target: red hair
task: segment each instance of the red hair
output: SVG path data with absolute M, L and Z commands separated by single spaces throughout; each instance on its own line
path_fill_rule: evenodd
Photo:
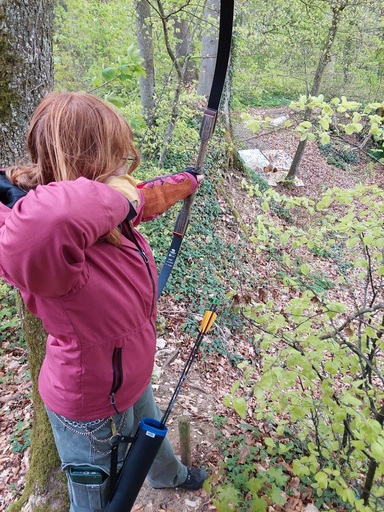
M 16 165 L 7 170 L 7 176 L 12 183 L 26 190 L 53 182 L 76 179 L 82 177 L 102 182 L 126 165 L 127 161 L 132 161 L 127 171 L 130 175 L 140 163 L 139 155 L 133 144 L 133 133 L 128 123 L 115 109 L 96 97 L 85 93 L 69 92 L 71 93 L 50 93 L 41 102 L 32 116 L 27 137 L 27 146 L 31 162 L 26 165 Z M 107 239 L 118 246 L 121 238 L 117 227 Z
M 33 188 L 40 184 L 44 185 L 54 181 L 74 180 L 82 176 L 93 180 L 104 181 L 125 165 L 127 160 L 132 160 L 127 172 L 131 174 L 139 164 L 139 156 L 133 144 L 133 133 L 127 121 L 113 108 L 101 100 L 89 94 L 73 92 L 69 93 L 50 93 L 41 102 L 32 116 L 27 137 L 27 146 L 31 161 L 29 165 L 18 165 L 9 169 L 7 175 L 14 184 L 27 188 Z

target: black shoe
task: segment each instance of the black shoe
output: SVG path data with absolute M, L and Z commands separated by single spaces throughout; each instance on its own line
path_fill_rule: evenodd
M 187 466 L 187 476 L 184 482 L 178 485 L 180 488 L 188 490 L 197 490 L 201 488 L 204 482 L 208 477 L 207 472 L 202 468 L 198 468 L 190 466 Z

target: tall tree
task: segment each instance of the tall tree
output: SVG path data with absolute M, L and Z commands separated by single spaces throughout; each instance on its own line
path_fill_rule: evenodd
M 41 99 L 53 86 L 52 38 L 53 32 L 53 12 L 55 1 L 48 0 L 43 3 L 38 0 L 26 0 L 22 2 L 15 2 L 11 0 L 3 0 L 0 4 L 0 67 L 1 71 L 0 76 L 0 163 L 6 165 L 24 156 L 25 151 L 24 142 L 24 137 L 29 117 Z
M 338 2 L 330 2 L 332 17 L 326 40 L 322 49 L 310 92 L 310 96 L 317 96 L 319 93 L 321 83 L 326 67 L 331 61 L 331 52 L 341 20 L 343 12 L 350 3 L 350 0 L 342 0 Z M 295 153 L 292 163 L 286 178 L 286 183 L 290 184 L 295 177 L 304 152 L 307 141 L 307 137 L 306 139 L 300 141 Z M 304 117 L 306 121 L 310 120 L 312 113 L 312 109 L 306 109 Z
M 21 3 L 10 0 L 2 0 L 0 4 L 0 87 L 0 161 L 2 165 L 9 165 L 26 157 L 25 134 L 30 116 L 41 100 L 53 87 L 53 72 L 52 49 L 54 10 L 55 0 L 25 0 Z M 20 510 L 23 504 L 29 500 L 29 510 L 65 510 L 57 496 L 58 474 L 60 470 L 59 462 L 47 416 L 37 390 L 37 378 L 44 355 L 46 334 L 39 319 L 30 314 L 19 296 L 19 307 L 24 337 L 28 346 L 29 362 L 33 384 L 34 413 L 30 459 L 26 487 L 22 498 L 11 507 L 12 511 Z
M 220 8 L 220 4 L 219 0 L 207 0 L 204 11 L 205 26 L 202 38 L 202 52 L 199 73 L 199 78 L 196 91 L 199 95 L 208 96 L 211 88 L 215 66 L 218 43 L 216 24 L 219 16 Z
M 155 83 L 154 56 L 152 32 L 151 15 L 150 6 L 147 0 L 135 0 L 137 36 L 137 42 L 141 57 L 142 57 L 146 75 L 140 77 L 140 81 L 141 101 L 144 117 L 147 123 L 149 123 L 153 114 L 155 105 L 154 101 Z
M 181 59 L 172 46 L 171 41 L 171 32 L 169 26 L 169 21 L 174 15 L 174 13 L 166 15 L 164 10 L 164 6 L 162 0 L 157 0 L 158 13 L 161 19 L 166 49 L 169 56 L 175 69 L 177 77 L 177 81 L 172 103 L 171 118 L 164 139 L 163 145 L 159 159 L 158 167 L 163 167 L 169 146 L 171 144 L 174 131 L 179 114 L 179 101 L 181 93 L 185 83 L 185 77 L 187 73 L 191 52 L 191 47 L 195 32 L 199 26 L 199 19 L 195 24 L 195 25 L 191 31 L 191 35 L 188 39 L 188 46 L 184 55 Z
M 196 66 L 194 61 L 190 59 L 190 55 L 192 44 L 191 38 L 191 34 L 189 29 L 189 25 L 185 19 L 178 17 L 174 18 L 174 34 L 178 41 L 176 45 L 176 55 L 180 58 L 184 59 L 188 58 L 188 63 L 186 71 L 184 75 L 184 85 L 187 85 L 196 80 L 197 76 Z

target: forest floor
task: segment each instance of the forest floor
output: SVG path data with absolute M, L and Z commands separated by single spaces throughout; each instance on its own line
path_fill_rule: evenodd
M 220 439 L 229 440 L 234 433 L 238 423 L 234 412 L 223 406 L 223 397 L 230 392 L 232 384 L 239 376 L 239 371 L 225 355 L 201 353 L 196 361 L 180 394 L 168 423 L 170 440 L 179 454 L 178 421 L 179 415 L 189 415 L 191 422 L 191 435 L 193 464 L 207 468 L 209 474 L 216 474 L 223 458 L 223 447 Z M 28 436 L 32 418 L 31 386 L 28 376 L 27 357 L 26 350 L 20 347 L 15 340 L 4 340 L 0 348 L 0 381 L 1 385 L 0 404 L 0 511 L 4 510 L 22 493 L 28 462 Z M 304 187 L 295 187 L 289 192 L 280 184 L 274 189 L 284 194 L 313 197 L 330 187 L 350 188 L 356 183 L 377 184 L 384 188 L 384 168 L 381 164 L 372 165 L 361 150 L 351 148 L 357 154 L 352 166 L 345 161 L 342 168 L 327 163 L 327 155 L 321 151 L 315 142 L 308 142 L 300 167 L 299 176 L 304 183 Z M 194 340 L 190 338 L 189 343 L 181 346 L 179 342 L 179 334 L 186 315 L 185 310 L 168 296 L 159 301 L 159 317 L 167 322 L 166 332 L 160 334 L 156 359 L 158 376 L 154 383 L 156 398 L 161 409 L 165 409 L 183 368 Z M 216 510 L 205 490 L 190 492 L 179 489 L 153 490 L 146 482 L 137 499 L 133 511 L 138 512 L 183 512 Z M 298 142 L 298 135 L 292 131 L 277 128 L 254 136 L 240 122 L 236 128 L 236 143 L 240 149 L 282 150 L 292 157 Z M 240 185 L 243 176 L 233 170 L 226 178 L 231 201 L 246 225 L 251 225 L 253 217 L 260 212 L 260 206 L 250 199 Z M 291 492 L 284 507 L 270 505 L 267 512 L 316 512 L 311 493 L 298 488 L 297 481 L 293 476 L 289 484 Z M 257 355 L 243 333 L 223 331 L 222 336 L 229 352 L 256 361 Z M 217 197 L 226 215 L 221 216 L 218 227 L 227 238 L 239 237 L 239 232 L 235 233 L 229 221 L 231 214 L 223 197 Z M 289 107 L 254 109 L 254 113 L 275 118 L 289 113 Z M 269 263 L 258 261 L 258 273 L 264 272 L 266 281 L 271 270 Z M 215 415 L 229 417 L 228 422 L 220 427 L 212 420 Z M 268 435 L 268 425 L 261 424 L 257 426 L 264 435 Z M 268 291 L 278 301 L 278 289 Z M 202 318 L 196 317 L 196 334 Z M 261 297 L 265 291 L 259 289 L 254 291 Z M 209 334 L 206 340 L 209 346 L 210 340 Z M 287 465 L 288 472 L 293 470 Z M 6 308 L 3 301 L 2 310 Z

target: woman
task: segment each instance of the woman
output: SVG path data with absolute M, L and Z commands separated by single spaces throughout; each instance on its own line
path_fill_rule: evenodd
M 139 156 L 133 144 L 132 132 L 128 124 L 114 109 L 91 95 L 79 93 L 53 93 L 44 98 L 32 117 L 27 139 L 31 163 L 25 166 L 16 166 L 7 170 L 8 180 L 29 192 L 10 209 L 0 203 L 0 273 L 8 282 L 19 288 L 29 310 L 41 319 L 48 334 L 46 356 L 39 376 L 39 391 L 48 412 L 63 469 L 67 473 L 72 512 L 103 510 L 108 499 L 111 441 L 115 435 L 133 436 L 141 417 L 162 418 L 154 400 L 150 383 L 156 343 L 155 321 L 156 317 L 157 277 L 156 267 L 146 240 L 134 227 L 141 222 L 151 219 L 196 190 L 199 178 L 192 173 L 185 172 L 150 183 L 139 191 L 131 174 L 139 164 Z M 203 469 L 185 467 L 175 456 L 166 438 L 147 477 L 155 488 L 176 487 L 199 489 L 208 475 Z M 126 444 L 119 446 L 119 466 L 123 461 Z

